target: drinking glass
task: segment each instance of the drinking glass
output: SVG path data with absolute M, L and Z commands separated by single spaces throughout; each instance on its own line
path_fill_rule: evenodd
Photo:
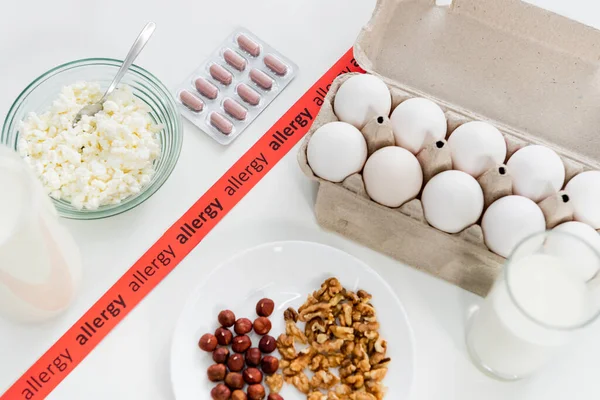
M 516 380 L 532 375 L 544 366 L 575 337 L 575 333 L 595 320 L 600 313 L 600 256 L 596 250 L 581 238 L 560 231 L 548 231 L 528 237 L 514 250 L 481 307 L 469 320 L 466 337 L 468 350 L 472 360 L 482 371 L 495 378 L 502 380 Z

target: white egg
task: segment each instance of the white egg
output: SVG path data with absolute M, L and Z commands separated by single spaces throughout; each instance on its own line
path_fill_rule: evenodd
M 443 111 L 437 104 L 430 100 L 423 98 L 411 98 L 398 105 L 394 110 L 390 118 L 397 146 L 402 147 L 416 154 L 428 144 L 445 138 L 447 130 L 447 122 Z
M 514 194 L 528 197 L 537 203 L 558 192 L 563 187 L 565 176 L 565 169 L 561 159 L 554 151 L 544 146 L 538 145 L 531 145 L 523 148 L 514 153 L 507 162 L 507 168 L 513 179 L 513 190 Z
M 576 220 L 586 223 L 595 229 L 600 229 L 600 171 L 588 171 L 577 175 L 570 180 L 566 186 L 565 190 L 571 199 L 575 213 L 574 215 Z
M 332 182 L 340 182 L 350 175 L 361 170 L 367 157 L 367 147 L 366 142 L 362 134 L 358 129 L 351 125 L 343 122 L 332 122 L 322 126 L 314 132 L 308 144 L 307 151 L 307 156 L 308 162 L 315 175 Z
M 383 205 L 390 207 L 398 207 L 410 200 L 416 197 L 421 189 L 423 181 L 423 176 L 420 164 L 414 155 L 405 149 L 393 146 L 388 146 L 378 150 L 370 156 L 365 165 L 363 175 L 366 190 L 371 199 Z
M 483 192 L 478 182 L 470 175 L 462 171 L 450 170 L 435 175 L 425 186 L 421 198 L 425 216 L 428 223 L 439 230 L 449 233 L 457 233 L 477 222 L 483 212 L 484 200 Z
M 571 221 L 559 225 L 551 231 L 563 232 L 580 239 L 590 246 L 587 246 L 578 240 L 574 240 L 571 236 L 565 236 L 549 234 L 545 244 L 545 248 L 548 253 L 562 258 L 567 261 L 568 265 L 577 270 L 583 280 L 587 281 L 596 275 L 600 267 L 600 234 L 590 226 L 581 222 Z
M 387 86 L 380 78 L 368 74 L 352 76 L 341 85 L 334 99 L 334 112 L 341 121 L 349 123 L 361 130 L 369 120 L 375 117 L 380 116 L 388 117 L 391 109 L 391 94 Z
M 486 244 L 490 250 L 504 257 L 508 257 L 520 242 L 535 233 L 544 232 L 546 227 L 544 215 L 538 205 L 528 198 L 521 196 L 511 195 L 499 199 L 490 205 L 484 214 L 481 224 Z
M 453 166 L 456 169 L 467 173 L 476 178 L 497 164 L 501 164 L 505 161 L 507 150 L 505 139 L 499 130 L 492 125 L 482 121 L 473 121 L 464 124 L 455 129 L 449 138 L 448 143 L 451 150 Z

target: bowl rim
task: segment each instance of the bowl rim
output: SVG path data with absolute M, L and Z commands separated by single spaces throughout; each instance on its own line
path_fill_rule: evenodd
M 183 125 L 177 105 L 172 93 L 160 79 L 144 68 L 136 64 L 132 64 L 128 69 L 153 82 L 166 94 L 164 98 L 174 110 L 173 126 L 173 135 L 181 137 L 176 147 L 173 161 L 167 165 L 168 171 L 163 180 L 155 182 L 156 187 L 148 186 L 147 189 L 153 188 L 148 192 L 146 197 L 136 196 L 132 197 L 130 201 L 125 200 L 112 209 L 83 210 L 71 210 L 67 213 L 57 208 L 58 215 L 65 218 L 80 220 L 90 220 L 107 218 L 121 214 L 138 206 L 154 195 L 166 182 L 174 170 L 180 156 L 183 143 Z M 122 64 L 123 60 L 105 57 L 92 57 L 73 60 L 53 67 L 38 76 L 25 87 L 14 100 L 7 113 L 0 132 L 0 140 L 9 134 L 9 121 L 13 121 L 15 111 L 23 99 L 31 93 L 34 87 L 59 71 L 69 67 L 83 67 L 97 64 L 101 65 L 118 67 Z M 52 203 L 57 202 L 52 197 Z

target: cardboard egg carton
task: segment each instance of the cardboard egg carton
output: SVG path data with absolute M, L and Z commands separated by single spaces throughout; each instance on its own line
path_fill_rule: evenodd
M 455 0 L 450 6 L 439 6 L 430 0 L 379 0 L 370 21 L 362 30 L 354 47 L 355 57 L 362 68 L 384 80 L 392 93 L 392 109 L 410 97 L 426 97 L 440 105 L 446 114 L 449 136 L 455 128 L 468 121 L 481 120 L 491 122 L 505 135 L 508 152 L 507 159 L 517 150 L 529 144 L 540 144 L 554 149 L 562 158 L 566 172 L 566 182 L 581 171 L 600 168 L 600 31 L 517 0 Z M 307 144 L 313 132 L 326 123 L 338 120 L 333 111 L 332 103 L 339 86 L 352 75 L 347 74 L 337 78 L 332 85 L 321 110 L 300 149 L 298 159 L 303 172 L 320 183 L 315 208 L 317 220 L 322 226 L 479 295 L 486 295 L 504 262 L 503 258 L 489 251 L 484 242 L 481 227 L 476 224 L 457 234 L 447 234 L 427 225 L 419 198 L 394 209 L 377 204 L 367 196 L 361 174 L 351 175 L 339 184 L 315 177 L 306 159 Z M 484 192 L 486 207 L 498 198 L 512 193 L 512 181 L 501 165 L 478 178 Z M 417 156 L 423 167 L 425 182 L 435 174 L 451 168 L 449 150 L 443 142 L 430 145 Z M 389 119 L 385 116 L 370 121 L 362 130 L 368 144 L 369 155 L 380 147 L 394 144 Z M 572 219 L 573 210 L 562 192 L 539 203 L 545 215 L 548 228 Z

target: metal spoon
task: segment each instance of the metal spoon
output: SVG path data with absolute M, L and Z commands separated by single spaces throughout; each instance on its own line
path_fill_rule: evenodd
M 149 22 L 143 29 L 135 41 L 112 82 L 99 102 L 85 106 L 78 112 L 73 122 L 73 127 L 80 121 L 81 117 L 85 115 L 90 116 L 94 115 L 103 109 L 103 103 L 107 100 L 108 96 L 112 93 L 134 61 L 143 49 L 155 30 L 155 23 Z

